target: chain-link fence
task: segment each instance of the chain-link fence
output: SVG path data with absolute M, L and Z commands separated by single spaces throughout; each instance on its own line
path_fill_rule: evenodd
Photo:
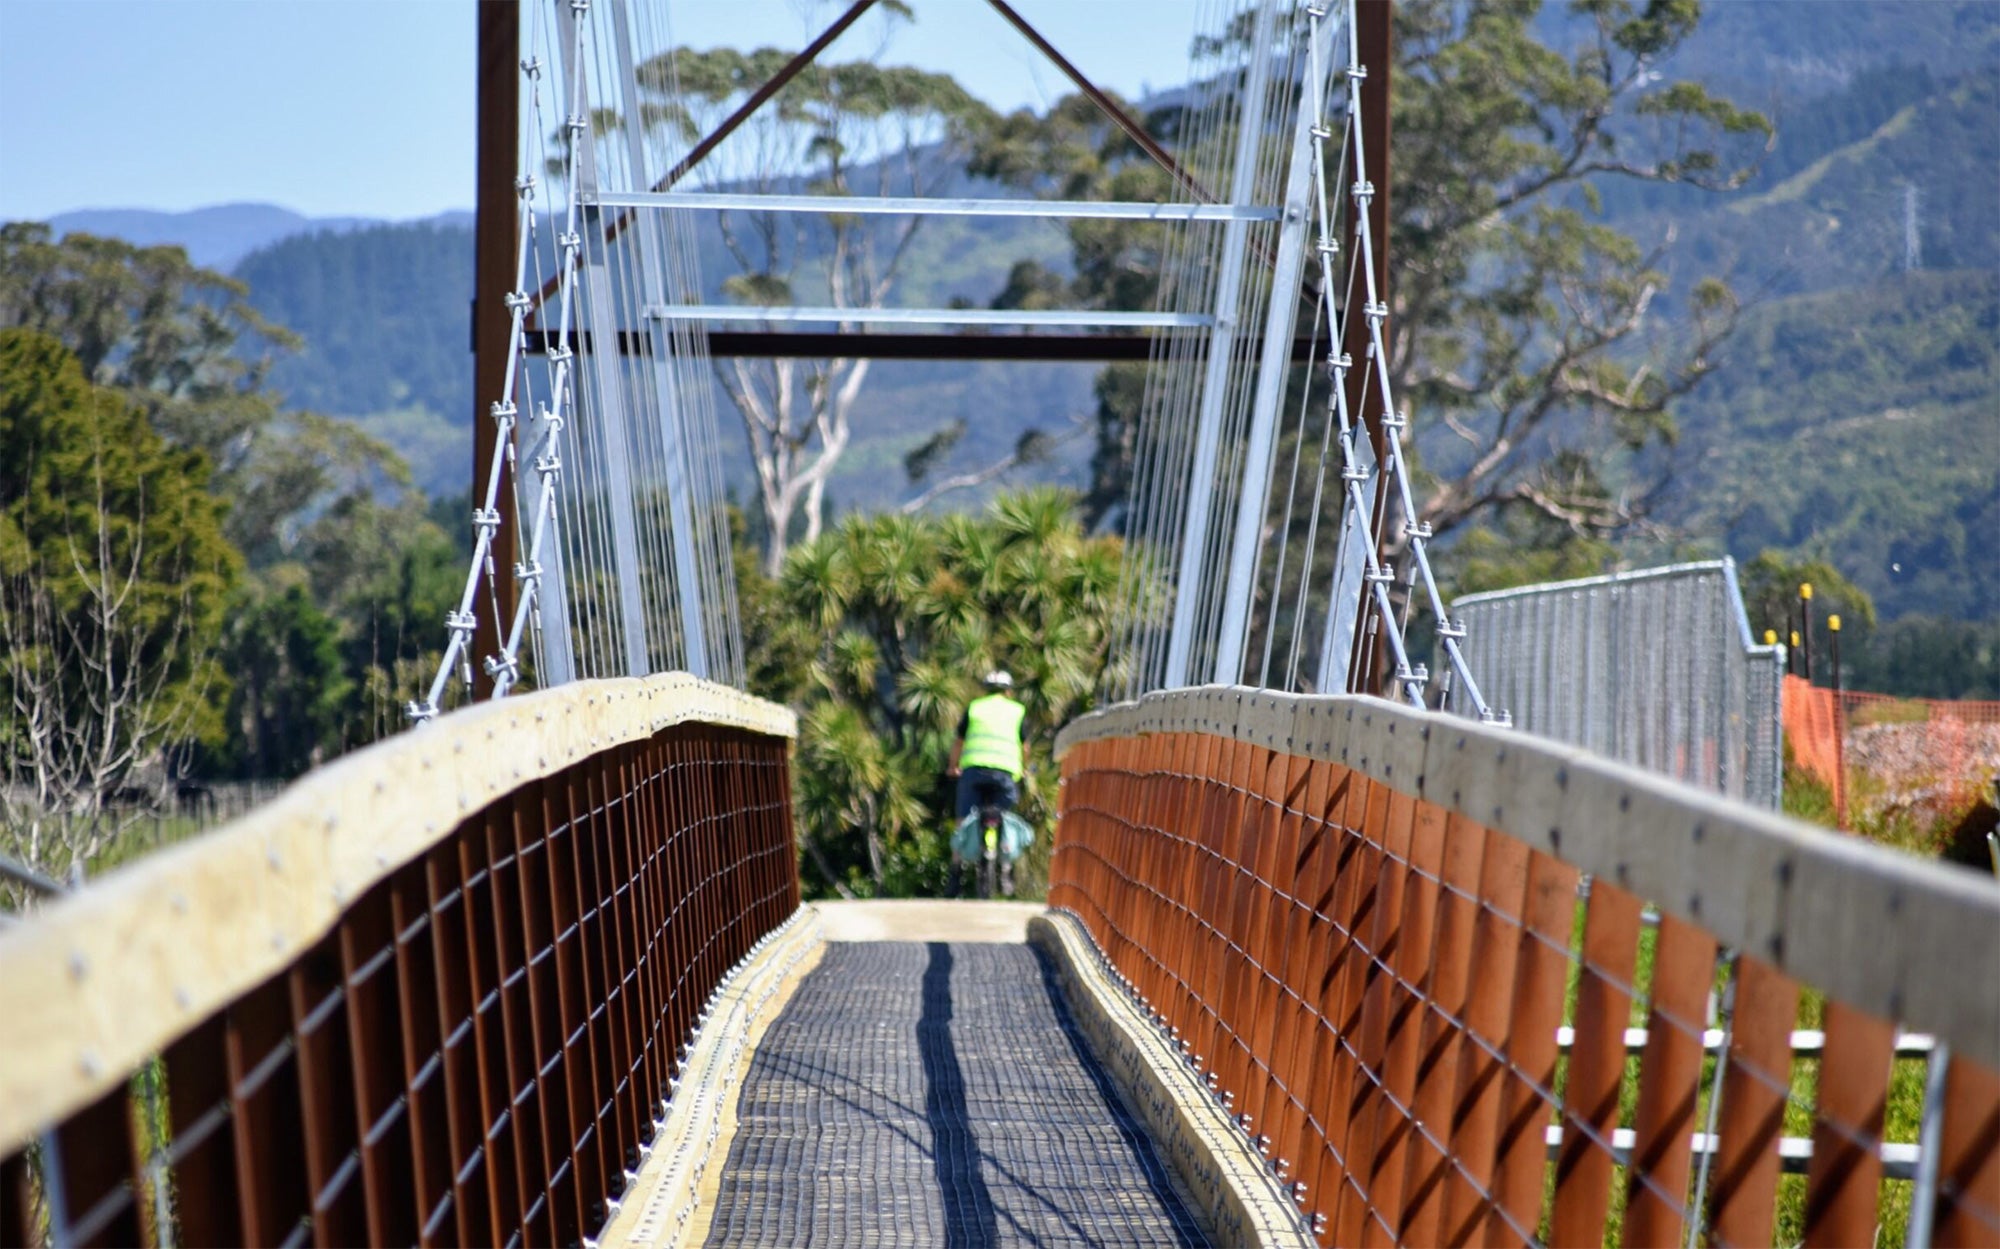
M 1722 559 L 1467 596 L 1454 602 L 1452 613 L 1469 631 L 1468 654 L 1490 705 L 1507 711 L 1522 730 L 1566 742 L 1751 803 L 1772 808 L 1779 806 L 1782 771 L 1781 711 L 1782 647 L 1754 644 L 1731 559 Z

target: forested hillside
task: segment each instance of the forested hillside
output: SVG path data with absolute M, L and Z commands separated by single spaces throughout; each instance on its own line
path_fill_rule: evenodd
M 2000 303 L 2000 272 L 1975 270 L 1898 276 L 1858 289 L 1795 297 L 1758 310 L 1726 349 L 1714 378 L 1683 407 L 1677 477 L 1662 512 L 1692 534 L 1712 535 L 1745 558 L 1769 547 L 1829 557 L 1891 617 L 1911 612 L 1972 619 L 2000 617 Z
M 352 419 L 399 450 L 428 493 L 465 490 L 471 465 L 469 317 L 472 283 L 472 230 L 467 225 L 415 223 L 295 235 L 251 254 L 235 269 L 259 313 L 301 335 L 304 349 L 277 359 L 270 381 L 290 404 Z

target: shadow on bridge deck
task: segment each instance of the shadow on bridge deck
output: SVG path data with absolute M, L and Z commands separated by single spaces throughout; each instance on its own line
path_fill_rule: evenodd
M 1034 906 L 1005 904 L 872 904 L 823 908 L 831 944 L 758 1048 L 743 1087 L 738 1115 L 709 1228 L 710 1245 L 806 1245 L 1192 1244 L 1202 1241 L 1199 1225 L 1147 1134 L 1124 1104 L 1075 1027 L 1046 954 L 1019 942 Z M 963 940 L 862 940 L 856 934 L 938 934 L 944 930 Z

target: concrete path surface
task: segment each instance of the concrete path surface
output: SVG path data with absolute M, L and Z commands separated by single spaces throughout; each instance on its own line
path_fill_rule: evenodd
M 867 900 L 812 903 L 822 917 L 824 939 L 832 942 L 908 941 L 940 941 L 960 943 L 1025 943 L 1028 918 L 1046 911 L 1041 903 L 961 900 Z

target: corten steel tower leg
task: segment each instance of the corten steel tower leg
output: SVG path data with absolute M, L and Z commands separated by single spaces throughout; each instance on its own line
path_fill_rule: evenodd
M 1362 141 L 1373 195 L 1370 205 L 1370 229 L 1375 251 L 1364 260 L 1373 267 L 1380 301 L 1393 307 L 1390 282 L 1391 127 L 1390 106 L 1393 11 L 1392 0 L 1355 0 L 1355 36 L 1360 62 L 1368 71 L 1360 91 Z M 1397 494 L 1386 477 L 1389 453 L 1384 426 L 1380 385 L 1366 366 L 1371 342 L 1365 317 L 1349 314 L 1342 349 L 1355 363 L 1346 376 L 1349 410 L 1369 436 L 1379 476 L 1370 531 L 1378 536 L 1378 558 L 1382 558 L 1390 542 L 1385 523 Z M 1350 692 L 1380 693 L 1387 674 L 1389 648 L 1378 644 L 1379 618 L 1368 603 L 1365 596 L 1357 617 L 1347 685 Z M 1361 243 L 1351 212 L 1343 237 L 1343 255 L 1354 256 Z M 1385 319 L 1383 333 L 1385 351 L 1390 344 L 1394 321 Z M 1372 362 L 1375 368 L 1387 368 L 1387 359 Z
M 473 309 L 474 384 L 472 505 L 477 507 L 496 452 L 491 411 L 505 389 L 511 318 L 505 300 L 517 277 L 519 200 L 515 185 L 518 152 L 519 100 L 519 0 L 482 0 L 477 6 L 478 53 L 475 278 Z M 496 506 L 501 520 L 492 542 L 490 583 L 498 605 L 499 624 L 484 604 L 475 604 L 474 652 L 470 657 L 476 698 L 491 697 L 494 679 L 484 671 L 483 660 L 501 651 L 500 631 L 514 615 L 515 516 L 512 476 L 504 465 Z

